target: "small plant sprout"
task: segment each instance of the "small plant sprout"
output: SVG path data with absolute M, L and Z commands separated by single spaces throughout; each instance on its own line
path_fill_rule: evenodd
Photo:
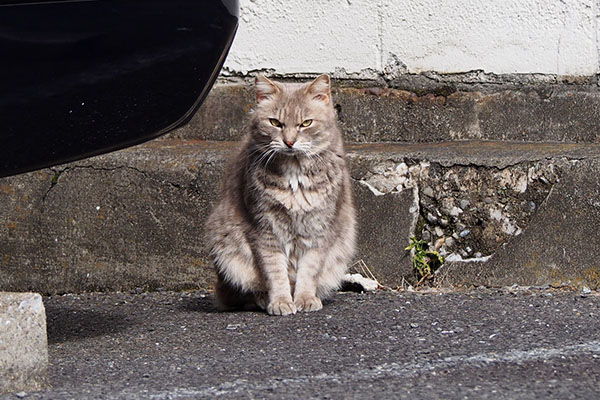
M 433 277 L 433 273 L 444 263 L 444 258 L 436 251 L 430 251 L 426 242 L 415 237 L 411 237 L 409 246 L 405 250 L 409 251 L 414 249 L 413 258 L 413 266 L 414 270 L 418 276 L 419 280 L 417 284 L 418 285 L 422 284 L 422 282 Z

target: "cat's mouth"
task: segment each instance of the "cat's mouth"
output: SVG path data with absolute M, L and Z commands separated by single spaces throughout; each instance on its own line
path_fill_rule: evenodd
M 288 156 L 294 156 L 298 155 L 302 153 L 302 151 L 296 148 L 292 148 L 286 147 L 280 149 L 280 153 L 285 155 Z

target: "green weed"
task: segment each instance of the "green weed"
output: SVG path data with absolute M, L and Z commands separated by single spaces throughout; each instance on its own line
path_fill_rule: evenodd
M 426 242 L 415 237 L 411 237 L 409 246 L 405 250 L 409 251 L 414 249 L 413 264 L 413 268 L 419 279 L 417 285 L 421 284 L 424 281 L 433 277 L 433 273 L 444 263 L 444 258 L 436 251 L 430 251 Z

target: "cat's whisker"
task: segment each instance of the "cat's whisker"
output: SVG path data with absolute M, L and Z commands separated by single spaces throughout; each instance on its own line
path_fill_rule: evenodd
M 263 166 L 264 167 L 266 168 L 269 164 L 273 158 L 277 153 L 278 152 L 274 149 L 270 149 L 266 154 L 265 160 L 266 158 L 266 160 Z
M 272 154 L 271 155 L 267 160 L 265 164 L 265 168 L 266 168 L 272 159 L 277 153 L 277 151 L 272 151 Z
M 251 159 L 254 155 L 260 154 L 259 158 L 254 160 L 253 165 L 258 165 L 258 162 L 260 159 L 264 154 L 266 152 L 269 150 L 269 145 L 261 144 L 256 144 L 251 147 L 249 147 L 249 152 L 248 154 Z
M 323 160 L 318 154 L 311 150 L 305 150 L 305 154 L 308 156 L 311 161 L 315 160 L 324 164 L 324 162 Z
M 325 167 L 327 167 L 327 163 L 326 163 L 321 155 L 315 151 L 309 148 L 305 149 L 303 149 L 304 155 L 305 153 L 310 160 L 315 160 L 320 163 Z
M 269 145 L 268 156 L 265 164 L 264 167 L 267 167 L 274 157 L 283 150 L 284 150 L 282 146 L 279 142 L 275 141 L 273 141 L 269 143 Z
M 260 163 L 257 165 L 262 165 L 262 160 L 263 162 L 266 158 L 266 161 L 262 167 L 266 168 L 272 160 L 281 149 L 277 142 L 271 142 L 266 146 L 267 148 L 266 150 L 260 159 Z
M 275 152 L 275 150 L 271 148 L 266 148 L 262 153 L 252 164 L 253 168 L 257 166 L 262 165 L 262 162 L 266 159 L 267 159 L 267 163 L 265 164 L 265 168 L 266 166 Z

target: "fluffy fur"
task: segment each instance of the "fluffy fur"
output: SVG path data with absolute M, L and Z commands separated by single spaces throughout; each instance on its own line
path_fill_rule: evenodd
M 249 132 L 239 153 L 226 172 L 222 197 L 207 221 L 207 240 L 217 274 L 216 301 L 221 310 L 241 308 L 256 304 L 272 315 L 286 315 L 301 311 L 314 311 L 322 309 L 322 299 L 338 287 L 354 252 L 355 242 L 355 215 L 349 174 L 346 162 L 341 133 L 337 125 L 331 97 L 329 76 L 323 75 L 311 82 L 304 84 L 282 84 L 260 76 L 256 80 L 257 106 L 251 117 Z

